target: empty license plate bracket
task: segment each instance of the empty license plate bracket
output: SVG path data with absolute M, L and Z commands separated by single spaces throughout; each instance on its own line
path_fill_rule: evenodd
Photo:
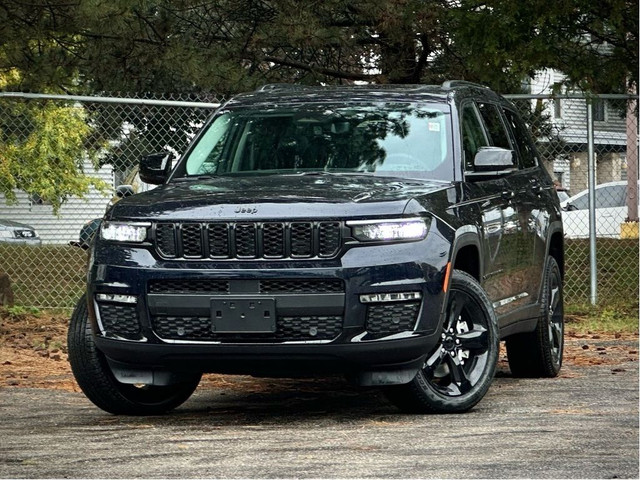
M 211 297 L 211 327 L 213 332 L 220 333 L 274 333 L 276 330 L 276 321 L 275 298 L 250 298 L 238 296 Z

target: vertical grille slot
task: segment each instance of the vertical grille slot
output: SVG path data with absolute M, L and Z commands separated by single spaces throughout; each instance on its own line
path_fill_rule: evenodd
M 313 227 L 311 223 L 307 222 L 296 222 L 291 224 L 290 228 L 291 244 L 291 257 L 310 257 L 312 254 Z
M 325 257 L 329 257 L 335 254 L 341 246 L 341 226 L 339 222 L 324 222 L 319 225 L 318 233 L 319 237 L 319 256 Z
M 196 258 L 201 258 L 203 253 L 202 246 L 202 237 L 200 224 L 190 223 L 183 223 L 181 231 L 183 253 L 185 257 Z
M 159 252 L 162 256 L 169 257 L 176 257 L 176 249 L 175 228 L 174 224 L 166 223 L 161 223 L 157 225 L 156 232 L 156 245 Z
M 256 228 L 255 224 L 249 223 L 244 223 L 240 224 L 236 224 L 235 238 L 236 248 L 236 253 L 239 258 L 256 258 Z
M 262 228 L 263 238 L 263 254 L 265 258 L 284 258 L 284 224 L 280 223 L 265 223 Z
M 229 247 L 229 228 L 227 223 L 223 223 L 208 224 L 209 251 L 212 258 L 227 258 L 230 256 Z

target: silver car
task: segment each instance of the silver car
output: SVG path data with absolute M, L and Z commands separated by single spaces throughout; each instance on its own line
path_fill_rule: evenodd
M 0 244 L 4 243 L 34 245 L 41 245 L 42 241 L 34 228 L 28 225 L 9 220 L 0 219 Z

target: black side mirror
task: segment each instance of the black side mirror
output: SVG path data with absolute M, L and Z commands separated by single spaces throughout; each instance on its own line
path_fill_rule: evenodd
M 173 154 L 168 152 L 161 152 L 144 156 L 140 159 L 139 166 L 139 175 L 141 180 L 146 183 L 158 185 L 163 184 L 168 177 L 172 167 Z
M 121 185 L 117 187 L 115 192 L 116 196 L 120 198 L 124 198 L 132 195 L 135 193 L 133 187 L 130 185 Z

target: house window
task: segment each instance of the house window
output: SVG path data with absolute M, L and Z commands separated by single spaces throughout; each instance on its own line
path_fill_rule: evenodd
M 559 119 L 563 118 L 562 117 L 562 100 L 556 97 L 553 101 L 554 114 L 554 118 Z
M 597 99 L 593 101 L 593 105 L 592 109 L 593 113 L 593 121 L 599 121 L 604 122 L 606 119 L 606 101 L 601 99 Z

